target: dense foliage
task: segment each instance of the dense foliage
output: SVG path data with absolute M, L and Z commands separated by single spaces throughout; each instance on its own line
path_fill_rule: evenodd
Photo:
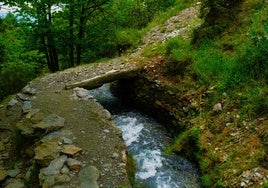
M 40 73 L 41 69 L 46 67 L 52 72 L 71 67 L 84 63 L 94 62 L 100 59 L 120 55 L 130 48 L 137 46 L 140 40 L 140 30 L 148 24 L 158 12 L 167 10 L 171 6 L 175 4 L 175 0 L 162 1 L 150 0 L 96 0 L 92 1 L 80 0 L 72 0 L 66 1 L 62 0 L 44 1 L 12 1 L 6 0 L 5 3 L 10 6 L 17 6 L 16 15 L 9 14 L 0 20 L 0 59 L 1 65 L 0 74 L 1 80 L 0 99 L 7 95 L 20 90 L 23 85 Z

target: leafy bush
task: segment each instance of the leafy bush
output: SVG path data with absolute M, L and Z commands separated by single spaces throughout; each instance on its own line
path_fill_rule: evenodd
M 25 85 L 37 75 L 38 71 L 37 67 L 40 67 L 36 64 L 28 64 L 21 61 L 20 61 L 16 63 L 6 63 L 1 67 L 0 72 L 0 78 L 1 82 L 0 83 L 0 99 L 10 94 L 17 92 L 22 89 Z
M 212 185 L 212 183 L 209 175 L 204 175 L 201 177 L 202 185 L 205 187 L 211 187 Z

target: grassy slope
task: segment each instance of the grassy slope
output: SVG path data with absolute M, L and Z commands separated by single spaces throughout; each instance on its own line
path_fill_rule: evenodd
M 213 30 L 210 34 L 210 39 L 205 40 L 201 40 L 198 46 L 191 45 L 190 42 L 180 38 L 171 39 L 167 44 L 158 46 L 159 51 L 155 50 L 151 56 L 162 55 L 165 48 L 166 63 L 164 69 L 165 80 L 171 82 L 173 88 L 182 91 L 191 103 L 191 108 L 194 113 L 190 118 L 187 126 L 188 130 L 179 135 L 171 150 L 177 152 L 186 151 L 190 149 L 185 142 L 191 143 L 192 141 L 196 142 L 199 151 L 194 151 L 199 164 L 202 175 L 202 179 L 204 187 L 239 187 L 243 185 L 251 187 L 267 187 L 268 184 L 264 177 L 268 175 L 268 121 L 267 117 L 268 111 L 268 55 L 267 51 L 268 47 L 268 10 L 267 1 L 261 1 L 245 0 L 239 9 L 234 20 L 228 23 L 228 27 L 222 29 L 220 34 L 214 35 Z M 213 111 L 214 104 L 222 104 L 222 109 L 218 111 Z M 259 173 L 261 177 L 256 177 Z

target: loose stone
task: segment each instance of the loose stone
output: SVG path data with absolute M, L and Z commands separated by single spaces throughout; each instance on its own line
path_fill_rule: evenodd
M 22 113 L 25 114 L 31 111 L 31 102 L 29 101 L 24 101 L 24 104 L 22 108 Z
M 72 170 L 79 169 L 83 166 L 82 162 L 81 162 L 77 160 L 72 158 L 68 158 L 67 160 L 67 164 L 70 169 Z
M 70 155 L 73 156 L 81 151 L 82 151 L 82 149 L 73 145 L 64 145 L 62 151 L 60 151 L 64 154 Z
M 63 138 L 63 143 L 66 144 L 73 144 L 73 141 L 71 139 L 67 138 Z
M 33 88 L 28 85 L 26 86 L 22 89 L 22 91 L 24 94 L 35 95 L 36 93 L 36 89 Z
M 19 100 L 13 99 L 8 103 L 7 108 L 11 108 L 12 107 L 19 102 L 17 101 Z
M 64 155 L 60 156 L 61 157 L 55 159 L 52 161 L 51 162 L 47 168 L 45 168 L 44 172 L 43 170 L 44 175 L 53 175 L 60 174 L 60 171 L 64 165 L 67 159 L 67 156 Z

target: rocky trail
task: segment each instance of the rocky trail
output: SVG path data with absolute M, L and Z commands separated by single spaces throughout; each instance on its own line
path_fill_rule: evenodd
M 185 24 L 197 18 L 198 6 L 180 11 L 182 12 L 170 19 L 163 25 L 165 32 L 160 32 L 159 26 L 152 29 L 144 39 L 145 44 L 138 49 L 132 54 L 128 56 L 113 59 L 106 62 L 86 65 L 56 73 L 47 75 L 42 78 L 38 78 L 30 83 L 19 93 L 5 104 L 0 107 L 0 187 L 14 188 L 33 187 L 83 187 L 131 187 L 126 169 L 126 147 L 120 132 L 112 121 L 110 113 L 105 109 L 93 98 L 88 95 L 88 91 L 82 88 L 76 88 L 68 90 L 65 89 L 66 85 L 82 81 L 98 75 L 104 74 L 110 71 L 135 69 L 141 65 L 136 59 L 143 59 L 140 56 L 141 50 L 150 44 L 158 42 L 163 42 L 168 38 L 179 34 L 187 38 L 187 31 L 191 29 L 189 25 Z

